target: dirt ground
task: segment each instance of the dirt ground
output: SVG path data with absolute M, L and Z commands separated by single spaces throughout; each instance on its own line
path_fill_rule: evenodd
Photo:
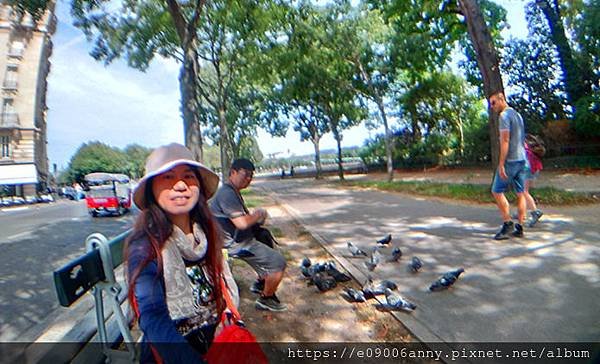
M 261 343 L 345 343 L 418 342 L 397 319 L 388 313 L 379 311 L 373 306 L 378 302 L 371 299 L 364 303 L 349 303 L 340 295 L 343 287 L 361 288 L 361 284 L 353 280 L 345 283 L 339 283 L 337 287 L 324 293 L 319 292 L 315 286 L 309 285 L 300 273 L 300 262 L 306 256 L 314 263 L 333 259 L 308 232 L 271 199 L 265 197 L 263 207 L 268 210 L 270 217 L 266 225 L 274 234 L 280 244 L 279 249 L 288 261 L 288 266 L 277 294 L 281 301 L 289 307 L 286 312 L 272 312 L 256 310 L 254 306 L 257 295 L 248 290 L 256 276 L 250 266 L 239 260 L 231 260 L 230 263 L 240 291 L 240 312 L 247 326 Z M 338 263 L 338 269 L 343 270 Z

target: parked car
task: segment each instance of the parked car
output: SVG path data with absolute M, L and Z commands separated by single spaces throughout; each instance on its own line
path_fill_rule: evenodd
M 41 194 L 38 199 L 39 202 L 45 203 L 54 202 L 54 197 L 50 194 Z
M 71 200 L 76 200 L 77 198 L 77 192 L 75 188 L 68 186 L 61 188 L 61 195 Z
M 9 207 L 13 205 L 13 202 L 12 197 L 11 197 L 5 196 L 7 197 L 2 197 L 0 200 L 0 205 L 3 207 Z

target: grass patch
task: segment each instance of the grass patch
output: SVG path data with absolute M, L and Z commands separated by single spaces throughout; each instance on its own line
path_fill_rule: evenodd
M 265 202 L 264 196 L 262 196 L 256 193 L 256 192 L 249 188 L 248 188 L 241 191 L 241 194 L 247 207 L 250 208 L 254 208 L 262 206 L 266 203 Z
M 271 232 L 275 238 L 280 238 L 284 236 L 283 231 L 279 228 L 274 226 L 270 226 L 268 227 Z
M 426 182 L 402 181 L 387 182 L 375 181 L 346 181 L 342 182 L 335 182 L 347 186 L 352 186 L 370 188 L 374 188 L 385 191 L 391 191 L 409 193 L 424 196 L 430 196 L 447 198 L 458 200 L 482 203 L 493 203 L 495 202 L 491 194 L 489 185 L 473 184 L 461 184 Z M 573 205 L 599 203 L 598 199 L 585 193 L 569 192 L 550 187 L 542 187 L 534 189 L 532 194 L 538 203 L 552 205 Z M 516 196 L 512 191 L 507 194 L 508 201 L 516 201 Z

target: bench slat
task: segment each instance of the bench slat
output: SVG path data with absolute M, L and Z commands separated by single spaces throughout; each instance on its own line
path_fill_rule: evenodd
M 100 281 L 104 281 L 106 277 L 102 264 L 100 254 L 98 250 L 93 250 L 70 262 L 53 273 L 55 286 L 58 298 L 61 306 L 68 307 L 76 301 Z M 123 260 L 123 249 L 125 240 L 131 231 L 127 231 L 111 239 L 109 243 L 109 247 L 111 252 L 113 269 L 122 264 Z
M 99 251 L 95 250 L 89 252 L 82 256 L 72 261 L 53 273 L 57 295 L 61 306 L 68 307 L 82 296 L 98 282 L 105 280 L 105 274 L 102 265 Z

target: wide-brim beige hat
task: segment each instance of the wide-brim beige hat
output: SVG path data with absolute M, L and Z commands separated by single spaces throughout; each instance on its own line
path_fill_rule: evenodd
M 218 187 L 219 181 L 218 175 L 208 168 L 195 160 L 191 151 L 183 145 L 175 143 L 156 148 L 147 158 L 145 166 L 145 174 L 139 181 L 133 193 L 133 199 L 136 206 L 140 209 L 146 209 L 145 193 L 146 183 L 153 177 L 159 175 L 173 168 L 178 165 L 185 164 L 195 167 L 198 171 L 201 177 L 202 188 L 206 191 L 207 199 L 213 196 Z

